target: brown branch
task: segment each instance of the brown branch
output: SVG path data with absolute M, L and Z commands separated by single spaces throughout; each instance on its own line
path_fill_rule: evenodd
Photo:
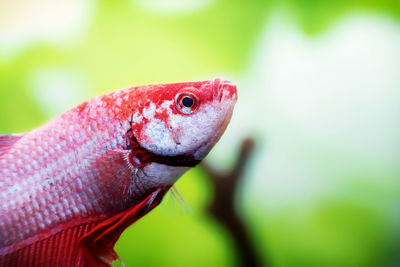
M 209 213 L 223 225 L 230 233 L 235 243 L 241 266 L 261 266 L 261 259 L 254 248 L 247 228 L 243 220 L 235 207 L 235 196 L 238 184 L 242 178 L 243 172 L 246 165 L 248 163 L 249 157 L 254 147 L 254 141 L 250 138 L 246 138 L 242 143 L 236 164 L 234 166 L 228 173 L 223 173 L 211 168 L 208 164 L 202 163 L 201 165 L 203 169 L 208 175 L 213 183 L 214 189 L 214 198 L 208 209 Z

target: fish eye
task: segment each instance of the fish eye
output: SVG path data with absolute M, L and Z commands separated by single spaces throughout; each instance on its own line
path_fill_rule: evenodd
M 189 97 L 190 96 L 186 96 L 182 98 L 182 104 L 184 107 L 191 108 L 193 106 L 194 102 L 193 98 Z
M 186 114 L 190 114 L 194 112 L 197 108 L 199 103 L 198 99 L 194 94 L 190 93 L 186 92 L 188 93 L 181 93 L 176 96 L 176 104 L 178 108 L 182 113 Z

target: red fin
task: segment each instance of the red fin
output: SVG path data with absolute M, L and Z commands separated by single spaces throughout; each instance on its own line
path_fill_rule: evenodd
M 87 266 L 113 266 L 112 261 L 119 259 L 113 248 L 115 243 L 121 234 L 126 228 L 146 214 L 161 202 L 161 200 L 165 193 L 163 189 L 158 189 L 151 194 L 145 199 L 139 203 L 128 209 L 104 221 L 98 225 L 91 231 L 81 238 L 80 245 L 81 243 L 86 260 Z
M 0 135 L 0 156 L 4 154 L 23 136 L 23 134 L 16 134 L 14 135 Z
M 95 221 L 90 223 L 84 223 L 74 227 L 69 228 L 50 237 L 34 243 L 5 255 L 0 256 L 0 266 L 11 266 L 16 267 L 20 266 L 23 267 L 28 266 L 32 267 L 51 266 L 65 267 L 69 266 L 84 267 L 86 264 L 83 252 L 79 246 L 79 241 L 82 236 L 90 231 L 94 227 L 98 224 Z

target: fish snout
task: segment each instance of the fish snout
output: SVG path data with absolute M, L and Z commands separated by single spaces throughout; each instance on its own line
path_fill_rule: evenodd
M 233 83 L 227 79 L 221 78 L 216 78 L 213 82 L 213 94 L 214 98 L 218 99 L 218 101 L 221 101 L 223 97 L 226 98 L 230 98 L 235 100 L 236 102 L 237 98 L 237 88 L 236 84 Z

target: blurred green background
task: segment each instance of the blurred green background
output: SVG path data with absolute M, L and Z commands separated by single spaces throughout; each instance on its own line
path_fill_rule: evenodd
M 134 85 L 207 79 L 222 76 L 238 83 L 239 99 L 231 123 L 223 137 L 208 158 L 215 168 L 226 171 L 233 165 L 241 139 L 250 135 L 256 139 L 256 149 L 237 193 L 237 208 L 247 223 L 256 249 L 273 266 L 400 266 L 400 122 L 400 0 L 335 1 L 307 0 L 266 1 L 262 0 L 127 0 L 119 1 L 93 0 L 89 1 L 67 0 L 19 0 L 0 2 L 0 133 L 8 133 L 29 131 L 86 99 L 109 91 Z M 163 204 L 126 230 L 115 247 L 126 266 L 234 266 L 238 261 L 231 237 L 223 227 L 205 213 L 214 191 L 209 180 L 201 170 L 195 168 L 179 180 L 177 186 L 194 211 L 185 212 L 167 196 Z

